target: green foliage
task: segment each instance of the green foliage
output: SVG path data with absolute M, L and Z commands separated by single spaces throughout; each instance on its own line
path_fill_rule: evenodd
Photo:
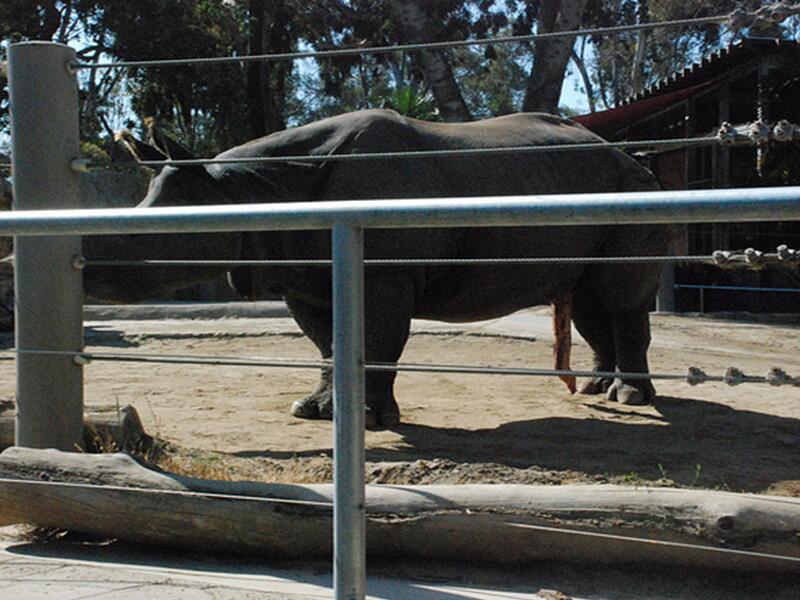
M 104 148 L 95 143 L 82 141 L 80 147 L 81 155 L 94 163 L 106 164 L 110 163 L 110 157 Z
M 415 85 L 411 85 L 395 89 L 385 97 L 382 103 L 382 107 L 392 109 L 403 115 L 424 120 L 438 120 L 438 110 L 430 93 L 421 92 Z
M 526 62 L 529 62 L 530 49 L 519 45 L 498 45 L 489 47 L 463 48 L 452 53 L 452 63 L 463 94 L 472 114 L 476 118 L 486 118 L 515 112 L 520 109 L 528 75 Z M 494 35 L 509 35 L 511 30 L 501 29 Z
M 659 28 L 643 34 L 635 32 L 592 37 L 587 59 L 591 71 L 594 97 L 608 107 L 614 106 L 637 91 L 664 78 L 694 62 L 732 39 L 730 31 L 717 25 L 672 28 Z M 584 18 L 584 27 L 599 27 L 675 20 L 727 14 L 739 7 L 754 11 L 767 0 L 589 0 Z
M 240 65 L 195 66 L 143 69 L 132 68 L 126 73 L 125 92 L 130 95 L 132 111 L 141 117 L 149 116 L 199 154 L 213 153 L 247 138 L 243 71 Z M 244 26 L 244 14 L 239 6 L 220 0 L 188 1 L 140 0 L 134 3 L 124 0 L 108 0 L 101 18 L 90 26 L 97 37 L 109 31 L 108 52 L 119 60 L 138 60 L 172 58 L 222 56 L 245 53 L 241 33 Z

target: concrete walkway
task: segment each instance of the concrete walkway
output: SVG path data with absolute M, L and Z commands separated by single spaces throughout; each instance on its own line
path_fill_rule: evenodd
M 0 597 L 4 600 L 86 600 L 90 599 L 175 600 L 211 599 L 216 600 L 317 600 L 333 598 L 330 564 L 282 565 L 255 558 L 212 556 L 116 543 L 103 544 L 64 540 L 41 543 L 30 543 L 19 526 L 0 528 Z M 697 571 L 644 565 L 594 566 L 542 562 L 525 568 L 491 568 L 453 564 L 445 565 L 371 561 L 368 566 L 368 598 L 372 600 L 650 600 L 656 598 L 663 600 L 798 600 L 800 577 L 784 574 Z
M 218 599 L 326 599 L 332 597 L 331 576 L 327 565 L 317 564 L 315 569 L 281 568 L 245 559 L 187 556 L 166 550 L 148 549 L 118 544 L 101 545 L 70 542 L 30 543 L 21 540 L 21 527 L 0 528 L 0 597 L 6 600 L 36 600 L 40 599 L 77 600 L 100 598 L 160 600 L 209 598 Z M 455 600 L 472 599 L 495 600 L 558 600 L 559 596 L 552 590 L 540 594 L 531 592 L 529 586 L 508 584 L 499 589 L 495 581 L 491 588 L 415 581 L 393 577 L 369 576 L 367 597 L 374 600 Z

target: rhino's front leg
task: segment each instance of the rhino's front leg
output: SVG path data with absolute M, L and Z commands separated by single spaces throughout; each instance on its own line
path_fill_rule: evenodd
M 410 277 L 396 276 L 368 277 L 365 286 L 365 356 L 367 362 L 396 363 L 400 356 L 408 338 L 413 307 L 413 285 Z M 392 371 L 372 371 L 365 375 L 366 409 L 365 423 L 368 428 L 390 427 L 399 423 L 400 415 L 393 389 L 396 373 Z M 287 303 L 300 327 L 317 346 L 323 358 L 330 358 L 332 354 L 332 321 L 330 309 L 319 308 L 287 297 Z M 292 405 L 292 414 L 300 418 L 321 419 L 331 419 L 333 412 L 332 381 L 330 370 L 322 372 L 320 384 L 315 392 Z
M 316 306 L 289 296 L 285 298 L 286 303 L 299 327 L 303 332 L 317 347 L 323 359 L 330 359 L 332 355 L 332 318 L 330 309 Z M 319 386 L 312 394 L 292 404 L 291 411 L 294 416 L 309 419 L 331 419 L 333 411 L 332 394 L 332 374 L 330 369 L 322 369 Z

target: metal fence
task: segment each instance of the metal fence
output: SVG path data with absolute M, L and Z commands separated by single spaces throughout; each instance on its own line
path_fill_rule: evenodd
M 78 210 L 78 171 L 85 166 L 79 158 L 78 108 L 74 53 L 69 47 L 47 43 L 23 43 L 10 47 L 9 73 L 12 111 L 13 169 L 16 211 L 0 216 L 0 234 L 16 235 L 17 445 L 71 449 L 80 437 L 83 418 L 81 235 L 126 233 L 227 232 L 233 231 L 331 229 L 333 258 L 334 416 L 334 576 L 337 598 L 363 598 L 365 581 L 364 382 L 365 368 L 363 302 L 364 257 L 363 230 L 369 228 L 524 226 L 637 223 L 684 223 L 800 219 L 800 187 L 566 195 L 463 198 L 420 200 L 389 199 L 367 203 L 354 201 L 166 208 L 107 209 Z

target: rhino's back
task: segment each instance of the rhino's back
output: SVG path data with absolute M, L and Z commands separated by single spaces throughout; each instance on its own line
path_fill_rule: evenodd
M 249 168 L 272 180 L 280 180 L 283 187 L 293 188 L 298 199 L 367 199 L 394 197 L 426 197 L 553 193 L 572 193 L 629 189 L 653 189 L 654 180 L 650 172 L 622 152 L 611 149 L 541 152 L 519 152 L 450 157 L 400 157 L 355 161 L 333 161 L 317 166 L 317 176 L 298 177 L 292 165 L 268 165 Z M 467 123 L 426 122 L 402 116 L 391 110 L 365 110 L 340 115 L 266 136 L 225 152 L 222 157 L 326 155 L 536 146 L 599 142 L 601 138 L 568 119 L 540 113 L 520 113 Z M 305 198 L 313 189 L 318 197 Z M 315 180 L 324 177 L 324 186 Z

